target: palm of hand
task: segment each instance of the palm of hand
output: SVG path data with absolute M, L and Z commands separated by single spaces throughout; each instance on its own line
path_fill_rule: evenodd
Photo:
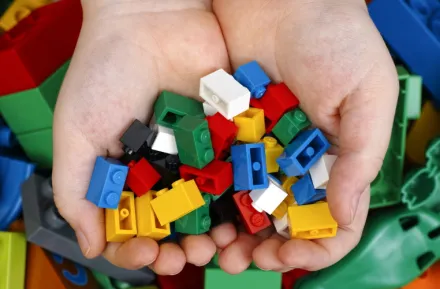
M 332 213 L 342 226 L 336 238 L 313 241 L 295 240 L 287 241 L 267 231 L 257 236 L 239 233 L 230 225 L 218 226 L 207 236 L 189 236 L 182 241 L 181 248 L 173 244 L 158 245 L 150 239 L 136 238 L 122 244 L 109 244 L 104 253 L 111 262 L 131 269 L 150 264 L 157 273 L 170 274 L 178 272 L 186 261 L 198 265 L 208 262 L 216 250 L 220 251 L 220 265 L 228 272 L 237 273 L 245 269 L 253 259 L 261 268 L 283 271 L 293 267 L 317 269 L 330 265 L 347 253 L 358 242 L 368 210 L 368 193 L 361 194 L 377 172 L 387 144 L 387 134 L 392 122 L 393 97 L 388 97 L 386 101 L 365 97 L 363 86 L 374 87 L 379 98 L 387 93 L 393 96 L 393 86 L 387 90 L 380 82 L 393 83 L 392 64 L 380 39 L 360 7 L 341 9 L 337 6 L 334 13 L 328 13 L 327 7 L 305 7 L 303 15 L 295 15 L 295 4 L 272 1 L 243 1 L 223 0 L 214 2 L 214 10 L 222 28 L 233 67 L 257 58 L 274 81 L 284 81 L 300 99 L 303 108 L 315 124 L 325 131 L 341 156 L 332 173 L 328 191 Z M 81 234 L 87 236 L 89 258 L 99 254 L 104 248 L 103 212 L 83 199 L 96 155 L 118 156 L 121 152 L 118 138 L 134 117 L 144 121 L 150 116 L 149 108 L 160 91 L 166 89 L 186 95 L 197 96 L 199 78 L 221 67 L 227 69 L 229 61 L 223 39 L 214 15 L 203 9 L 186 9 L 177 11 L 130 13 L 130 11 L 148 11 L 145 7 L 129 5 L 108 8 L 94 22 L 85 22 L 81 37 L 57 106 L 55 126 L 55 156 L 54 183 L 57 205 L 61 212 L 76 230 L 81 244 Z M 373 166 L 359 167 L 359 175 L 352 176 L 346 168 L 352 165 L 359 166 L 359 158 L 374 161 Z M 364 141 L 377 138 L 377 124 L 382 125 L 382 140 L 377 143 L 374 152 Z M 350 201 L 346 197 L 360 199 L 359 209 L 353 213 Z M 367 121 L 373 134 L 355 132 L 365 127 Z M 64 190 L 67 178 L 73 182 L 69 192 Z M 383 115 L 374 112 L 378 105 L 386 105 L 386 109 L 379 110 Z M 319 12 L 327 11 L 328 17 L 323 17 Z M 63 154 L 61 148 L 74 153 Z M 358 109 L 364 105 L 372 109 Z M 348 192 L 343 197 L 340 190 Z M 156 11 L 164 8 L 155 6 Z

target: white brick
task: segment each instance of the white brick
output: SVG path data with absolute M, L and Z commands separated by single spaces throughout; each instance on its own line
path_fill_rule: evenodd
M 330 172 L 333 165 L 337 158 L 337 156 L 333 155 L 324 154 L 309 170 L 313 184 L 316 189 L 326 189 L 327 184 L 329 179 Z
M 203 106 L 204 114 L 207 116 L 211 116 L 218 112 L 217 111 L 215 108 L 205 101 L 204 103 L 203 101 Z
M 252 190 L 249 195 L 253 202 L 252 205 L 257 211 L 261 212 L 265 212 L 271 215 L 275 209 L 280 205 L 287 196 L 287 193 L 283 191 L 283 189 L 276 184 L 273 180 L 269 178 L 269 187 L 264 189 Z
M 169 154 L 176 155 L 178 154 L 176 142 L 173 130 L 157 124 L 153 124 L 151 128 L 157 133 L 156 137 L 153 143 L 151 148 L 154 150 Z
M 232 75 L 229 74 L 222 69 L 216 71 L 200 79 L 200 87 L 199 94 L 203 99 L 226 118 L 231 119 L 237 115 L 245 111 L 249 108 L 250 96 L 250 91 L 234 79 Z
M 273 223 L 276 230 L 278 234 L 285 238 L 290 239 L 289 229 L 288 224 L 288 220 L 287 213 L 280 219 L 273 218 Z

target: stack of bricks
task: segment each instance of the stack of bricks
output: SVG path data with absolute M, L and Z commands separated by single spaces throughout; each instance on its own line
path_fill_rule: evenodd
M 331 167 L 336 157 L 325 153 L 331 146 L 318 128 L 307 128 L 312 124 L 298 106 L 300 102 L 285 84 L 273 84 L 256 61 L 240 66 L 233 76 L 220 69 L 202 78 L 200 82 L 200 96 L 205 103 L 167 91 L 161 92 L 154 106 L 154 114 L 149 126 L 135 119 L 121 138 L 126 155 L 120 160 L 101 157 L 97 158 L 86 198 L 99 207 L 106 209 L 106 234 L 108 242 L 123 242 L 135 236 L 143 236 L 159 240 L 171 235 L 173 226 L 178 233 L 199 235 L 208 232 L 213 224 L 211 208 L 219 201 L 229 199 L 233 202 L 226 202 L 221 210 L 236 212 L 231 221 L 241 220 L 250 235 L 272 226 L 270 215 L 279 234 L 287 238 L 315 239 L 331 237 L 336 234 L 337 224 L 332 217 L 326 200 L 326 187 Z M 165 159 L 165 165 L 157 165 L 159 159 Z M 228 207 L 231 203 L 236 205 L 235 211 Z
M 30 160 L 43 167 L 52 167 L 52 133 L 53 113 L 60 88 L 66 72 L 78 38 L 82 21 L 82 11 L 80 1 L 74 0 L 66 0 L 36 9 L 12 28 L 0 36 L 0 65 L 4 68 L 0 73 L 0 113 L 17 138 L 21 146 Z

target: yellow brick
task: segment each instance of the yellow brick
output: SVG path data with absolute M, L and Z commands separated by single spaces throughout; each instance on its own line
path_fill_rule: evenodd
M 117 209 L 105 209 L 106 219 L 106 238 L 108 242 L 123 242 L 128 240 L 133 237 L 137 234 L 136 217 L 134 195 L 132 192 L 122 192 L 120 201 Z
M 234 117 L 234 124 L 238 127 L 237 140 L 246 142 L 251 143 L 255 143 L 259 141 L 265 133 L 265 129 L 264 112 L 262 109 L 254 108 L 249 108 L 248 110 Z
M 0 26 L 3 30 L 7 31 L 14 27 L 18 22 L 30 14 L 34 10 L 51 2 L 52 1 L 46 0 L 16 0 L 8 8 L 0 19 Z
M 287 213 L 288 205 L 286 200 L 285 200 L 273 211 L 272 216 L 273 216 L 277 219 L 282 219 L 285 214 Z
M 292 238 L 303 239 L 312 239 L 327 238 L 335 236 L 337 231 L 337 224 L 331 215 L 328 205 L 326 202 L 315 203 L 315 204 L 299 206 L 288 206 L 288 219 L 290 234 Z
M 279 144 L 278 143 L 276 139 L 272 137 L 264 137 L 263 140 L 265 147 L 266 165 L 268 174 L 269 173 L 274 173 L 279 171 L 279 166 L 277 162 L 276 161 L 279 156 L 283 153 L 283 147 Z
M 171 234 L 170 225 L 169 223 L 163 226 L 161 226 L 151 206 L 151 202 L 156 196 L 156 191 L 150 191 L 142 196 L 135 199 L 136 212 L 137 222 L 137 235 L 151 238 L 155 240 L 160 240 Z
M 204 205 L 205 202 L 194 180 L 192 180 L 185 182 L 184 179 L 180 179 L 172 184 L 172 190 L 164 189 L 158 192 L 157 193 L 157 197 L 151 201 L 151 205 L 159 221 L 162 226 L 178 219 Z
M 298 178 L 297 178 L 293 176 L 287 177 L 285 176 L 281 178 L 282 183 L 282 187 L 284 190 L 288 195 L 285 200 L 286 201 L 288 206 L 294 205 L 296 201 L 294 198 L 293 191 L 292 193 L 291 186 L 298 181 Z
M 411 161 L 417 164 L 422 165 L 426 162 L 425 153 L 430 140 L 440 135 L 440 126 L 435 124 L 440 124 L 440 112 L 435 109 L 431 101 L 427 101 L 424 105 L 422 109 L 421 115 L 419 119 L 415 121 L 408 133 L 406 144 L 406 154 L 408 158 Z
M 24 288 L 25 281 L 26 261 L 26 236 L 22 233 L 0 232 L 0 289 L 11 289 Z

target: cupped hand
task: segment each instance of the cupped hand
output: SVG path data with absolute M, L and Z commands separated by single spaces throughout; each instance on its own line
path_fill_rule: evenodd
M 148 238 L 134 238 L 124 243 L 105 243 L 104 211 L 85 199 L 96 156 L 119 157 L 123 153 L 119 138 L 135 118 L 146 122 L 151 115 L 152 105 L 160 91 L 168 90 L 187 96 L 198 97 L 199 79 L 221 67 L 228 69 L 229 61 L 219 25 L 211 11 L 211 0 L 177 0 L 159 1 L 153 0 L 131 1 L 121 1 L 105 0 L 99 1 L 83 0 L 84 21 L 78 44 L 56 105 L 54 128 L 54 154 L 53 183 L 56 203 L 60 213 L 75 230 L 81 249 L 86 257 L 93 258 L 102 253 L 111 263 L 132 270 L 148 265 L 159 274 L 177 274 L 187 262 L 197 265 L 207 264 L 216 251 L 216 244 L 206 235 L 185 237 L 180 246 L 170 243 L 159 246 L 155 241 Z
M 271 232 L 264 232 L 259 236 L 251 236 L 245 233 L 239 233 L 238 238 L 230 244 L 222 244 L 219 262 L 221 267 L 228 272 L 237 273 L 247 268 L 253 259 L 261 269 L 283 271 L 298 268 L 316 270 L 332 265 L 348 253 L 359 241 L 367 216 L 369 204 L 369 186 L 379 171 L 388 145 L 398 93 L 398 83 L 395 67 L 384 43 L 370 18 L 364 0 L 313 1 L 301 0 L 294 1 L 248 0 L 214 0 L 213 7 L 222 29 L 233 68 L 252 60 L 257 60 L 275 83 L 284 81 L 299 99 L 302 108 L 314 124 L 325 132 L 333 146 L 331 150 L 339 156 L 332 169 L 327 189 L 327 196 L 331 212 L 339 225 L 337 237 L 317 240 L 286 240 Z M 231 233 L 232 227 L 213 229 L 213 237 Z

